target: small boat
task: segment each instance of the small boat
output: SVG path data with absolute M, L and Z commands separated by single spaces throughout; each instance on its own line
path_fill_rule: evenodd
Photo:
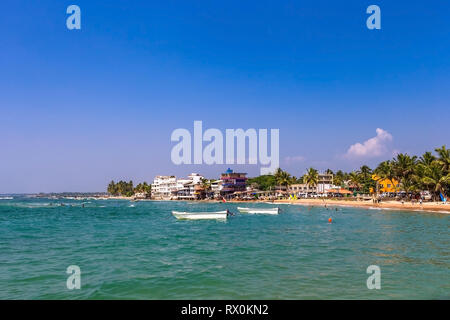
M 239 207 L 237 208 L 241 213 L 256 214 L 270 214 L 275 215 L 279 213 L 280 211 L 280 209 L 278 207 L 274 208 L 247 208 Z
M 195 220 L 216 219 L 223 220 L 227 219 L 227 215 L 229 214 L 228 210 L 224 210 L 226 211 L 208 212 L 184 212 L 172 211 L 172 214 L 178 219 Z

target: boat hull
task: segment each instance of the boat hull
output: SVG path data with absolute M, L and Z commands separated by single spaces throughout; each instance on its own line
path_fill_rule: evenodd
M 227 218 L 227 211 L 213 212 L 182 212 L 172 211 L 173 217 L 174 215 L 177 219 L 184 220 L 210 220 L 208 219 L 217 220 L 226 220 Z
M 266 209 L 260 208 L 262 209 L 254 208 L 245 208 L 239 207 L 237 208 L 241 213 L 254 214 L 264 214 L 275 215 L 279 214 L 279 208 L 274 208 Z

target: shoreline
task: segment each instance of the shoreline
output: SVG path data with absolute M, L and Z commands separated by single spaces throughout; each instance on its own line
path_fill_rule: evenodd
M 349 207 L 384 210 L 382 209 L 393 210 L 401 210 L 419 212 L 450 213 L 450 206 L 446 204 L 434 202 L 420 204 L 418 203 L 414 204 L 405 202 L 403 203 L 396 201 L 389 201 L 378 203 L 372 203 L 372 201 L 357 201 L 343 200 L 321 199 L 299 199 L 295 200 L 274 200 L 274 203 L 311 206 L 336 206 Z
M 375 209 L 382 210 L 384 209 L 389 210 L 401 210 L 417 212 L 445 213 L 450 214 L 450 205 L 439 202 L 424 202 L 422 205 L 418 203 L 413 204 L 409 202 L 402 203 L 397 201 L 389 201 L 378 203 L 374 203 L 370 200 L 366 201 L 338 200 L 332 199 L 298 199 L 296 200 L 285 199 L 281 200 L 255 200 L 227 200 L 226 203 L 251 203 L 284 204 L 324 207 L 325 205 L 330 206 L 352 207 L 357 208 Z M 223 202 L 220 200 L 171 200 L 149 199 L 135 199 L 132 197 L 122 197 L 118 196 L 116 197 L 109 197 L 103 199 L 119 200 L 142 201 L 172 201 L 206 203 L 214 203 Z

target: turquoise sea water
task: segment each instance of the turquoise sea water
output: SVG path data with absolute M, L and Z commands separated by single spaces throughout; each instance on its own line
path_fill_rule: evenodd
M 225 222 L 213 221 L 177 221 L 171 214 L 172 210 L 195 211 L 220 210 L 228 209 L 236 213 L 237 204 L 172 202 L 131 202 L 124 200 L 51 200 L 18 197 L 12 200 L 0 200 L 0 299 L 358 299 L 450 299 L 450 216 L 445 214 L 347 208 L 331 209 L 290 205 L 280 205 L 284 212 L 277 216 L 235 214 Z M 378 265 L 381 269 L 381 290 L 368 290 L 366 284 L 367 276 L 366 270 L 369 265 Z M 66 286 L 68 265 L 78 265 L 81 270 L 81 290 L 68 290 Z M 245 206 L 273 207 L 268 204 L 249 204 Z M 328 217 L 333 217 L 333 223 L 328 223 Z M 58 206 L 63 201 L 67 206 Z

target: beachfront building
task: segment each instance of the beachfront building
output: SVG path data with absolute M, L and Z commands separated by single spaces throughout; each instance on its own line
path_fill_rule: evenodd
M 151 190 L 152 198 L 157 199 L 169 199 L 173 196 L 173 192 L 177 190 L 177 181 L 175 176 L 156 176 L 151 186 Z
M 178 179 L 174 176 L 156 176 L 152 184 L 152 198 L 157 199 L 162 199 L 166 200 L 175 199 L 179 199 L 192 200 L 197 199 L 196 194 L 196 186 L 200 185 L 204 178 L 201 174 L 193 173 L 186 178 Z
M 222 187 L 220 191 L 221 195 L 229 198 L 233 196 L 236 192 L 242 192 L 246 191 L 246 182 L 247 180 L 246 173 L 240 173 L 234 172 L 229 167 L 226 172 L 221 175 Z
M 195 173 L 191 173 L 187 178 L 183 179 L 177 179 L 176 190 L 174 190 L 172 195 L 174 199 L 183 200 L 195 200 L 200 198 L 202 189 L 201 184 L 204 178 L 202 175 Z
M 382 179 L 378 176 L 376 174 L 372 174 L 372 179 L 377 182 L 377 188 L 378 192 L 385 193 L 394 193 L 400 191 L 399 186 L 400 188 L 399 182 L 395 179 Z M 370 191 L 373 192 L 373 190 Z
M 318 173 L 318 182 L 316 186 L 316 192 L 322 194 L 327 192 L 327 190 L 335 187 L 333 184 L 333 174 L 324 172 L 326 173 Z
M 332 173 L 328 173 L 318 173 L 318 183 L 314 185 L 300 184 L 296 184 L 290 185 L 287 189 L 287 193 L 290 195 L 294 195 L 298 197 L 307 197 L 313 195 L 326 196 L 326 195 L 330 189 L 337 188 L 333 183 L 333 178 L 334 178 Z
M 327 189 L 326 192 L 328 197 L 344 197 L 349 196 L 353 194 L 352 192 L 344 188 L 340 187 L 332 187 L 334 188 Z
M 223 181 L 219 179 L 220 180 L 212 180 L 210 181 L 211 191 L 211 195 L 215 198 L 220 198 L 221 191 L 223 187 L 222 184 Z
M 317 186 L 315 186 L 304 184 L 292 184 L 287 188 L 287 192 L 290 194 L 298 196 L 305 196 L 308 194 L 313 193 L 317 193 Z

